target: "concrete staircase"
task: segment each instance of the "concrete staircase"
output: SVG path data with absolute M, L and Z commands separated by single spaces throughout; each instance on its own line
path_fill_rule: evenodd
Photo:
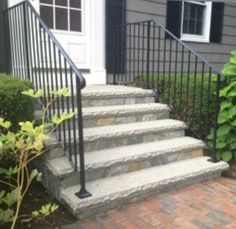
M 169 106 L 162 104 L 154 103 L 154 95 L 152 91 L 122 86 L 106 86 L 87 87 L 83 92 L 83 105 L 85 154 L 87 189 L 93 195 L 85 199 L 79 199 L 75 194 L 79 189 L 79 174 L 75 173 L 65 152 L 60 148 L 55 139 L 51 139 L 46 145 L 52 149 L 38 164 L 43 173 L 43 183 L 56 197 L 60 202 L 64 203 L 72 213 L 80 219 L 121 205 L 131 201 L 135 201 L 153 194 L 171 190 L 187 185 L 220 176 L 222 172 L 229 167 L 225 162 L 211 163 L 208 157 L 203 156 L 204 143 L 199 140 L 185 136 L 186 125 L 180 121 L 169 119 Z

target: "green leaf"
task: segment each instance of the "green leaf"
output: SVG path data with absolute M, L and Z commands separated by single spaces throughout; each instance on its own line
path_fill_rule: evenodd
M 235 64 L 236 64 L 236 58 L 235 57 L 231 57 L 230 59 L 230 63 Z
M 230 148 L 233 150 L 236 149 L 236 141 L 235 141 L 230 144 Z
M 226 151 L 222 153 L 222 160 L 226 162 L 229 162 L 233 157 L 233 155 L 231 151 Z
M 232 54 L 230 55 L 234 55 L 232 56 L 236 55 L 236 50 L 232 50 L 230 53 Z
M 236 119 L 235 119 L 229 123 L 231 124 L 231 125 L 236 127 Z
M 62 96 L 67 97 L 71 95 L 70 90 L 67 88 L 63 88 L 61 89 L 52 91 L 52 94 L 56 96 L 60 96 L 58 97 Z
M 236 106 L 233 106 L 233 107 L 229 109 L 228 114 L 229 118 L 233 118 L 236 114 Z
M 11 222 L 13 218 L 14 214 L 14 211 L 11 209 L 9 208 L 5 210 L 1 209 L 0 210 L 0 222 L 7 223 Z
M 222 124 L 228 121 L 229 117 L 228 115 L 228 111 L 227 110 L 223 110 L 225 111 L 220 112 L 218 118 L 218 124 Z
M 232 102 L 227 101 L 223 101 L 222 103 L 221 101 L 220 107 L 220 111 L 224 111 L 224 110 L 233 106 Z
M 231 130 L 231 126 L 227 125 L 224 125 L 220 127 L 217 131 L 217 135 L 219 136 L 223 136 L 229 134 L 229 133 Z
M 11 126 L 11 122 L 9 121 L 4 121 L 4 119 L 2 118 L 0 118 L 0 127 L 2 127 L 6 129 L 9 129 Z
M 231 90 L 228 94 L 227 96 L 230 97 L 235 97 L 236 95 L 236 91 L 235 90 Z
M 52 119 L 51 119 L 54 124 L 59 125 L 64 121 L 73 117 L 74 115 L 74 113 L 72 112 L 68 113 L 64 113 L 60 115 L 60 117 L 56 115 L 53 116 Z
M 19 193 L 19 189 L 17 188 L 15 189 L 10 192 L 6 194 L 4 200 L 3 200 L 5 204 L 9 207 L 10 207 L 17 202 L 17 200 Z
M 30 90 L 23 91 L 22 94 L 25 95 L 29 96 L 33 98 L 39 98 L 43 96 L 43 91 L 42 90 L 38 90 L 36 91 L 32 89 L 28 89 Z
M 226 142 L 218 142 L 216 146 L 217 149 L 225 149 L 223 148 L 228 145 L 227 144 Z

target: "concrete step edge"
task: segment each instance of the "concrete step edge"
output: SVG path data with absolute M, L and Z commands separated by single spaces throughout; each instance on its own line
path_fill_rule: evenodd
M 79 185 L 68 188 L 61 189 L 61 200 L 67 204 L 72 213 L 78 217 L 83 217 L 83 215 L 94 214 L 98 208 L 101 213 L 103 207 L 107 208 L 109 204 L 113 207 L 120 204 L 125 198 L 126 202 L 130 198 L 139 196 L 143 193 L 146 193 L 152 191 L 164 190 L 171 187 L 174 188 L 175 185 L 186 183 L 194 183 L 194 179 L 210 179 L 209 175 L 218 175 L 228 168 L 228 164 L 224 162 L 213 163 L 209 161 L 209 157 L 202 157 L 169 164 L 152 168 L 142 170 L 114 177 L 107 178 L 87 183 L 87 190 L 94 194 L 90 197 L 85 199 L 79 199 L 75 194 L 79 189 Z

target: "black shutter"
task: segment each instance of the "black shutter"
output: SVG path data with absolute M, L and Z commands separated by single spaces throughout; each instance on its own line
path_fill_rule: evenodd
M 177 37 L 180 38 L 181 27 L 182 9 L 182 1 L 167 1 L 167 5 L 166 20 L 166 28 Z M 166 34 L 166 38 L 172 38 L 167 34 Z
M 115 48 L 113 34 L 114 34 L 113 27 L 115 25 L 120 25 L 125 23 L 126 21 L 125 17 L 126 13 L 125 14 L 126 8 L 126 1 L 124 0 L 106 0 L 106 69 L 108 73 L 112 73 L 113 72 L 114 58 L 115 55 L 120 56 L 122 52 L 121 53 L 121 49 L 117 50 Z M 120 53 L 115 53 L 115 51 L 117 51 Z
M 210 38 L 210 42 L 219 43 L 221 43 L 222 37 L 223 24 L 224 10 L 224 3 L 214 2 L 212 4 L 212 12 L 211 25 Z

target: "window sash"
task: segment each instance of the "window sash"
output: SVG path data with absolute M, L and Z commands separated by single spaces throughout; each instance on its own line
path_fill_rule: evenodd
M 212 2 L 205 2 L 187 1 L 183 1 L 182 8 L 181 28 L 181 37 L 180 35 L 181 40 L 187 41 L 200 42 L 209 42 L 210 40 L 210 30 L 211 18 Z M 202 30 L 202 35 L 192 34 L 188 34 L 183 32 L 184 15 L 184 11 L 185 3 L 189 3 L 194 4 L 201 5 L 206 7 L 204 11 Z
M 70 0 L 67 0 L 67 6 L 56 5 L 56 0 L 52 0 L 52 4 L 40 2 L 40 9 L 41 7 L 41 6 L 50 7 L 52 7 L 53 11 L 53 28 L 49 27 L 52 29 L 57 31 L 70 32 L 82 33 L 83 28 L 82 23 L 83 18 L 82 16 L 83 0 L 81 0 L 80 4 L 80 8 L 70 6 Z M 67 11 L 67 17 L 66 19 L 67 23 L 66 30 L 64 27 L 64 29 L 62 28 L 58 29 L 56 14 L 57 9 L 66 9 Z M 78 21 L 78 25 L 72 25 L 71 20 L 71 12 L 75 12 L 75 11 L 79 12 L 76 14 L 79 15 Z M 72 29 L 75 28 L 77 29 Z

